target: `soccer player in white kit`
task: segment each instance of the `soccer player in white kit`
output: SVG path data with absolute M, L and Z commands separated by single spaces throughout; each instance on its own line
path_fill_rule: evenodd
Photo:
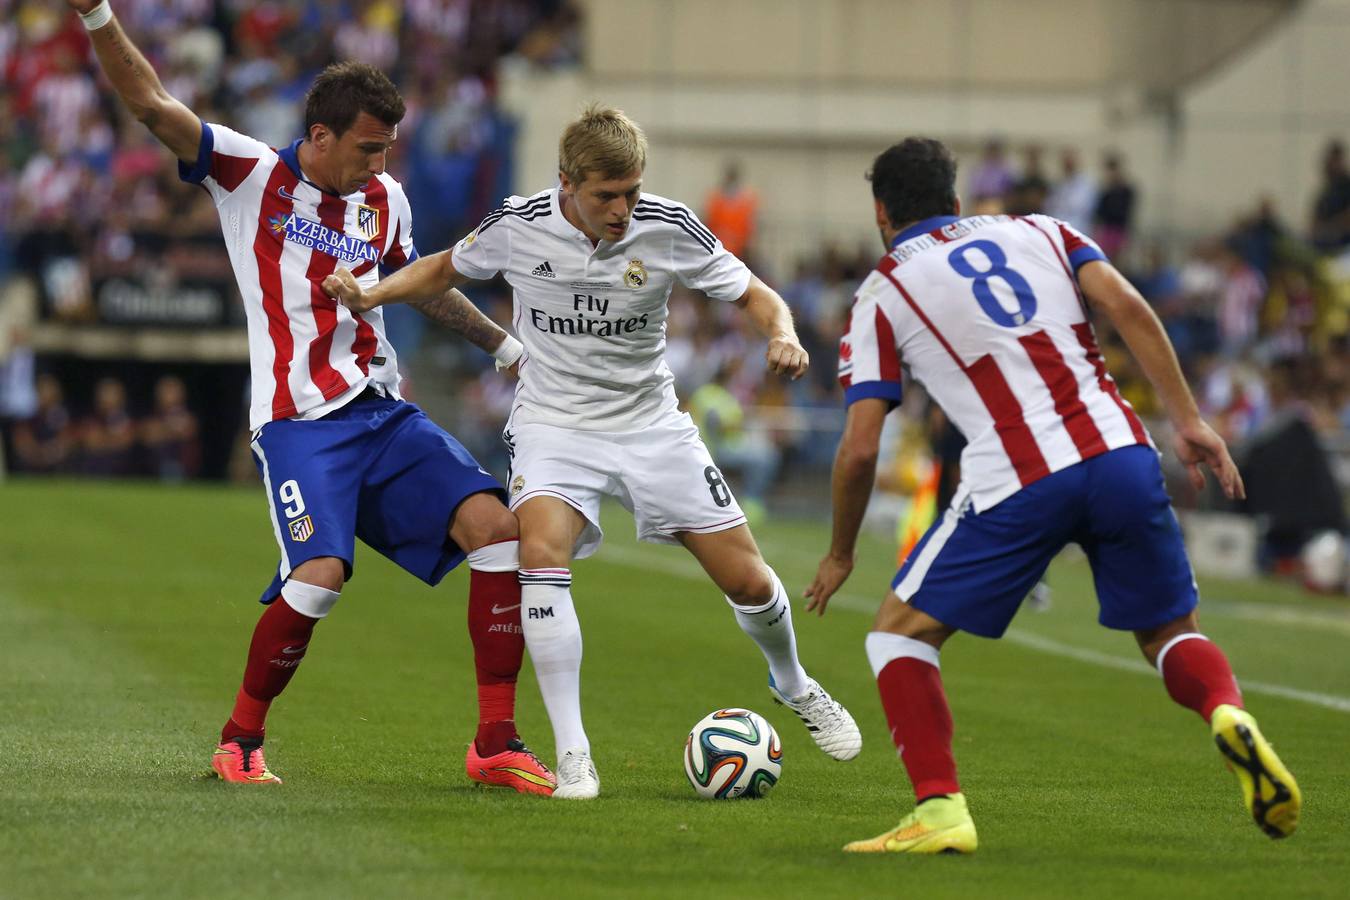
M 527 198 L 513 197 L 450 250 L 424 257 L 374 287 L 362 288 L 340 269 L 324 285 L 355 311 L 440 293 L 453 284 L 503 274 L 514 290 L 514 328 L 523 344 L 515 402 L 504 434 L 512 453 L 510 505 L 521 521 L 522 626 L 553 727 L 559 761 L 557 799 L 597 797 L 600 788 L 580 714 L 581 634 L 571 595 L 570 560 L 594 554 L 602 539 L 599 518 L 602 497 L 614 497 L 634 514 L 640 540 L 685 545 L 728 598 L 740 626 L 758 645 L 769 663 L 771 694 L 802 718 L 820 749 L 838 760 L 852 759 L 861 749 L 861 736 L 851 716 L 799 664 L 788 596 L 776 574 L 763 560 L 738 505 L 687 414 L 680 412 L 664 353 L 667 300 L 676 281 L 742 308 L 769 342 L 766 357 L 770 371 L 796 378 L 809 364 L 782 298 L 750 273 L 683 204 L 641 192 L 647 142 L 639 127 L 618 110 L 594 105 L 565 130 L 560 141 L 560 185 Z
M 957 630 L 997 639 L 1054 556 L 1070 541 L 1081 545 L 1092 568 L 1103 626 L 1130 631 L 1176 702 L 1202 716 L 1240 782 L 1246 807 L 1270 837 L 1285 837 L 1296 828 L 1301 800 L 1298 787 L 1250 717 L 1223 651 L 1197 631 L 1197 590 L 1150 437 L 1106 370 L 1088 315 L 1092 309 L 1108 317 L 1155 387 L 1174 427 L 1174 448 L 1197 490 L 1205 484 L 1201 465 L 1211 468 L 1228 498 L 1243 496 L 1242 481 L 1223 441 L 1201 418 L 1164 331 L 1147 304 L 1092 242 L 1066 223 L 1046 216 L 960 216 L 953 157 L 938 141 L 912 137 L 879 155 L 871 172 L 876 220 L 888 252 L 860 287 L 840 349 L 840 377 L 849 411 L 833 474 L 834 524 L 831 546 L 806 594 L 820 614 L 852 570 L 856 538 L 873 484 L 881 422 L 902 396 L 902 364 L 924 386 L 970 442 L 962 454 L 961 483 L 949 508 L 910 553 L 886 595 L 865 645 L 895 742 L 912 784 L 918 807 L 892 829 L 844 847 L 849 852 L 973 852 L 978 838 L 957 778 L 952 751 L 953 726 L 939 671 L 939 648 Z

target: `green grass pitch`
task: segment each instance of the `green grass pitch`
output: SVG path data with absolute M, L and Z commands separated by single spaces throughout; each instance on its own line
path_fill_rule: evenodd
M 823 757 L 794 718 L 769 702 L 764 665 L 717 593 L 680 549 L 635 544 L 630 520 L 615 510 L 601 554 L 576 566 L 575 594 L 585 636 L 584 708 L 604 791 L 595 803 L 565 803 L 473 788 L 461 771 L 475 716 L 471 655 L 464 627 L 466 575 L 458 571 L 433 591 L 362 547 L 355 577 L 269 721 L 269 762 L 287 781 L 275 790 L 240 789 L 203 778 L 219 726 L 228 713 L 275 550 L 261 490 L 22 482 L 0 485 L 0 897 L 884 897 L 1345 897 L 1350 885 L 1350 652 L 1350 609 L 1270 583 L 1203 583 L 1203 628 L 1228 651 L 1255 713 L 1305 791 L 1303 823 L 1291 840 L 1271 842 L 1252 825 L 1201 721 L 1171 703 L 1126 636 L 1096 627 L 1090 577 L 1082 562 L 1061 559 L 1050 573 L 1055 605 L 1045 614 L 1024 610 L 1005 641 L 957 637 L 943 654 L 944 676 L 956 721 L 956 755 L 982 844 L 972 858 L 847 857 L 839 846 L 889 827 L 911 803 L 861 646 L 872 612 L 893 571 L 892 548 L 869 540 L 859 568 L 824 620 L 796 613 L 803 663 L 853 711 L 865 735 L 863 755 L 847 765 Z M 782 782 L 765 801 L 700 802 L 685 782 L 679 753 L 688 727 L 711 709 L 737 704 L 762 712 L 778 728 L 786 748 Z M 757 530 L 766 555 L 795 594 L 805 586 L 826 543 L 824 524 L 771 522 Z M 551 761 L 551 735 L 529 669 L 521 677 L 519 724 L 528 743 Z

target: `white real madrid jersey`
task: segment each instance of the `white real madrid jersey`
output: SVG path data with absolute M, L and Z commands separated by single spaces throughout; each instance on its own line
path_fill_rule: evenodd
M 1085 263 L 1106 258 L 1098 247 L 1068 224 L 1044 215 L 939 217 L 919 222 L 898 234 L 890 252 L 860 286 L 840 349 L 840 379 L 848 404 L 868 397 L 899 403 L 903 368 L 924 386 L 969 441 L 961 457 L 961 480 L 979 512 L 1047 475 L 1115 448 L 1152 443 L 1145 429 L 1107 371 L 1077 285 L 1076 272 Z
M 664 359 L 667 301 L 676 282 L 725 302 L 739 299 L 749 287 L 751 272 L 682 204 L 646 193 L 638 200 L 626 235 L 618 242 L 601 241 L 596 246 L 562 215 L 557 187 L 528 198 L 512 196 L 452 249 L 455 270 L 472 279 L 488 279 L 500 272 L 514 290 L 514 331 L 525 347 L 510 425 L 538 423 L 595 431 L 635 431 L 677 406 L 672 374 Z

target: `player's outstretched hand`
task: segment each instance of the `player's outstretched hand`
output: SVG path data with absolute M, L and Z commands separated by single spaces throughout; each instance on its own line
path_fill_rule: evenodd
M 807 612 L 815 611 L 823 617 L 829 601 L 850 575 L 854 566 L 853 560 L 840 558 L 828 553 L 820 562 L 815 578 L 803 594 L 809 601 L 806 607 Z
M 1223 439 L 1206 422 L 1197 419 L 1194 423 L 1176 426 L 1174 438 L 1174 449 L 1187 470 L 1193 487 L 1198 491 L 1203 489 L 1205 481 L 1202 465 L 1208 467 L 1215 475 L 1225 495 L 1230 499 L 1245 499 L 1245 488 L 1240 474 Z
M 786 375 L 795 380 L 805 373 L 809 365 L 809 356 L 795 335 L 779 335 L 770 340 L 767 348 L 766 359 L 769 370 L 775 374 Z
M 100 0 L 67 0 L 67 5 L 76 12 L 82 15 L 89 13 L 99 4 Z
M 347 268 L 339 268 L 333 274 L 326 276 L 322 283 L 322 288 L 329 296 L 334 298 L 354 312 L 364 312 L 374 307 L 352 273 Z

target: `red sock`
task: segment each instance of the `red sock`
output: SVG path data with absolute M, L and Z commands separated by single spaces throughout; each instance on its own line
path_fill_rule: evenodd
M 1198 713 L 1208 722 L 1215 707 L 1226 704 L 1242 707 L 1242 697 L 1226 657 L 1216 645 L 1202 636 L 1196 635 L 1176 642 L 1164 648 L 1160 667 L 1167 691 L 1175 702 Z
M 262 740 L 264 732 L 264 721 L 272 700 L 284 690 L 302 659 L 318 619 L 305 616 L 297 612 L 279 595 L 267 608 L 255 627 L 249 650 L 242 686 L 237 696 L 233 712 L 222 731 L 222 741 L 240 737 Z
M 892 735 L 919 801 L 935 795 L 956 793 L 960 791 L 952 750 L 953 722 L 942 685 L 939 669 L 926 661 L 911 657 L 898 657 L 886 664 L 877 678 L 882 703 Z
M 509 740 L 518 737 L 514 721 L 516 682 L 523 658 L 524 639 L 520 621 L 521 590 L 516 571 L 496 572 L 472 570 L 470 574 L 470 588 L 468 608 L 468 628 L 473 646 L 478 687 L 479 721 L 476 741 L 479 754 L 492 755 L 504 751 Z

